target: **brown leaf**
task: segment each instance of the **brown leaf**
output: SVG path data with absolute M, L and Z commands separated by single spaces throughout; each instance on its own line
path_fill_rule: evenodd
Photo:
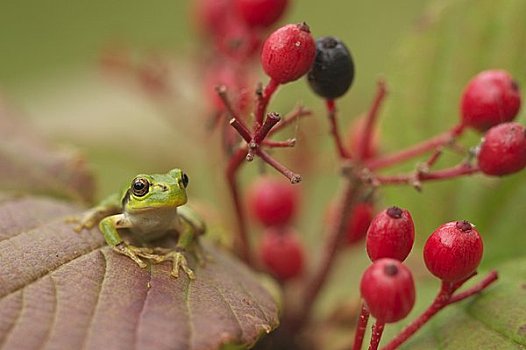
M 130 259 L 114 252 L 106 245 L 98 229 L 76 233 L 64 218 L 79 211 L 71 205 L 55 200 L 29 197 L 0 201 L 0 349 L 38 349 L 42 348 L 63 349 L 218 349 L 225 344 L 240 344 L 248 347 L 255 343 L 259 337 L 278 326 L 278 307 L 268 290 L 262 287 L 255 275 L 239 262 L 209 243 L 203 245 L 210 258 L 201 268 L 188 256 L 190 265 L 196 273 L 196 280 L 190 281 L 183 273 L 177 280 L 169 275 L 171 264 L 165 263 L 141 269 Z M 174 241 L 166 241 L 162 244 L 174 245 Z
M 10 180 L 0 182 L 0 190 L 4 190 L 28 193 L 44 193 L 76 200 L 92 202 L 94 193 L 94 178 L 88 170 L 84 159 L 76 151 L 69 149 L 61 149 L 54 146 L 35 132 L 28 126 L 19 121 L 0 99 L 0 172 L 3 178 Z

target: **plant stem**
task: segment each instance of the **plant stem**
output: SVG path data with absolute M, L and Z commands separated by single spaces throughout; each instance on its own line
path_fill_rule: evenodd
M 365 334 L 369 318 L 369 312 L 367 308 L 363 302 L 362 303 L 361 308 L 361 312 L 359 318 L 354 339 L 354 343 L 352 349 L 353 350 L 360 350 L 362 347 Z
M 246 219 L 241 200 L 236 175 L 239 168 L 245 159 L 247 152 L 246 148 L 239 148 L 236 152 L 230 159 L 226 171 L 226 175 L 232 200 L 236 214 L 237 228 L 238 234 L 237 247 L 236 251 L 238 251 L 241 258 L 244 261 L 249 265 L 253 265 L 252 256 L 247 232 Z
M 256 112 L 256 121 L 258 125 L 262 125 L 265 113 L 270 99 L 279 86 L 279 83 L 272 79 L 270 79 L 268 83 L 262 92 L 258 95 L 259 97 L 257 101 Z
M 497 271 L 493 270 L 481 281 L 479 283 L 463 292 L 453 295 L 448 304 L 452 304 L 458 302 L 459 302 L 471 296 L 480 292 L 496 281 L 498 279 L 498 275 Z
M 301 175 L 295 173 L 283 165 L 275 159 L 272 157 L 266 152 L 260 149 L 258 149 L 256 153 L 262 159 L 267 163 L 289 179 L 292 184 L 295 184 L 301 182 Z
M 351 159 L 349 152 L 344 148 L 341 137 L 338 124 L 337 117 L 337 112 L 335 102 L 333 99 L 326 99 L 326 106 L 328 114 L 329 121 L 330 127 L 330 132 L 333 137 L 339 157 L 342 159 Z
M 385 325 L 386 324 L 377 320 L 374 325 L 373 327 L 370 344 L 369 349 L 370 350 L 377 350 L 382 336 Z
M 434 150 L 450 143 L 462 134 L 464 129 L 462 125 L 457 125 L 446 132 L 400 151 L 380 157 L 374 158 L 366 162 L 365 163 L 365 167 L 372 171 L 391 166 L 421 155 L 426 152 Z
M 439 292 L 430 306 L 416 319 L 400 333 L 385 346 L 381 350 L 393 350 L 397 348 L 424 325 L 429 319 L 446 306 L 447 306 L 454 290 L 452 283 L 443 281 Z
M 301 304 L 301 308 L 294 317 L 292 321 L 292 328 L 296 330 L 302 328 L 300 327 L 310 319 L 314 303 L 328 278 L 338 252 L 338 248 L 341 247 L 341 241 L 347 229 L 350 215 L 357 201 L 358 194 L 361 189 L 357 180 L 358 179 L 347 177 L 344 184 L 342 199 L 339 209 L 338 216 L 334 221 L 336 224 L 332 226 L 325 242 L 322 254 L 322 258 L 313 277 L 307 283 L 305 287 L 305 293 Z
M 292 111 L 286 114 L 281 121 L 281 122 L 274 127 L 270 131 L 268 135 L 271 136 L 277 132 L 284 129 L 287 126 L 303 117 L 312 115 L 312 110 L 306 109 L 301 105 L 296 107 L 292 110 Z
M 363 136 L 360 140 L 358 148 L 358 153 L 357 157 L 362 160 L 365 159 L 371 147 L 374 131 L 378 118 L 378 112 L 385 98 L 387 91 L 385 81 L 381 80 L 377 84 L 377 88 L 376 95 L 370 108 L 367 114 L 366 119 L 365 127 Z
M 420 172 L 402 175 L 386 176 L 375 176 L 373 179 L 376 185 L 388 185 L 405 184 L 418 185 L 418 183 L 422 181 L 439 180 L 451 179 L 454 178 L 474 174 L 480 171 L 479 167 L 464 163 L 463 163 L 456 166 L 440 170 L 429 172 Z

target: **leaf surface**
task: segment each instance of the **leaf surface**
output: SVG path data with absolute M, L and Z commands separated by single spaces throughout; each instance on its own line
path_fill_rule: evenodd
M 226 344 L 237 344 L 247 347 L 255 343 L 260 336 L 273 330 L 278 325 L 278 309 L 276 301 L 253 273 L 240 263 L 210 243 L 203 245 L 210 258 L 202 268 L 189 256 L 189 263 L 196 273 L 196 280 L 191 281 L 183 274 L 177 279 L 170 276 L 170 263 L 149 265 L 146 269 L 141 269 L 130 259 L 113 252 L 106 244 L 97 228 L 78 234 L 72 230 L 72 225 L 65 222 L 65 217 L 78 213 L 79 209 L 59 201 L 34 197 L 24 197 L 0 201 L 0 349 L 81 349 L 217 349 Z M 166 247 L 173 246 L 175 241 L 168 239 L 160 243 Z

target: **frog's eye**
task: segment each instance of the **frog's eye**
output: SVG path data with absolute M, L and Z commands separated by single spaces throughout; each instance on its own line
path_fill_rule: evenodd
M 132 181 L 131 189 L 133 194 L 138 197 L 141 197 L 147 194 L 149 189 L 149 183 L 147 179 L 143 178 L 137 178 Z
M 188 186 L 189 180 L 188 176 L 184 173 L 182 175 L 182 182 L 184 187 L 186 188 Z

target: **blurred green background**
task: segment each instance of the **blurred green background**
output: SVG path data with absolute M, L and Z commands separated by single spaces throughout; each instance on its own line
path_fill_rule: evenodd
M 95 1 L 76 3 L 64 0 L 47 1 L 0 1 L 0 92 L 38 132 L 66 145 L 73 145 L 83 151 L 97 175 L 100 197 L 113 191 L 138 172 L 159 172 L 173 166 L 183 166 L 191 176 L 190 198 L 197 199 L 211 210 L 220 224 L 227 226 L 230 216 L 221 175 L 224 163 L 220 155 L 218 135 L 205 132 L 203 102 L 195 62 L 200 54 L 200 44 L 193 30 L 188 1 Z M 373 97 L 376 80 L 385 76 L 391 92 L 381 116 L 382 148 L 386 152 L 406 146 L 444 130 L 457 121 L 459 96 L 466 82 L 479 71 L 495 67 L 508 69 L 522 85 L 526 85 L 526 20 L 526 0 L 394 1 L 296 0 L 283 22 L 307 21 L 316 37 L 330 34 L 342 38 L 352 50 L 357 69 L 356 80 L 349 95 L 338 102 L 343 126 L 367 109 Z M 417 229 L 417 245 L 409 260 L 419 277 L 428 276 L 422 266 L 421 247 L 428 234 L 444 221 L 468 219 L 477 225 L 485 240 L 484 270 L 525 254 L 526 176 L 524 172 L 501 179 L 491 179 L 479 176 L 441 183 L 426 184 L 422 194 L 410 188 L 386 188 L 380 193 L 380 206 L 399 205 L 412 211 Z M 302 210 L 297 226 L 314 253 L 310 262 L 315 261 L 320 243 L 325 205 L 339 189 L 338 168 L 327 132 L 322 103 L 309 92 L 303 80 L 281 89 L 270 109 L 285 113 L 299 101 L 314 109 L 316 116 L 302 125 L 296 150 L 288 151 L 285 162 L 304 174 Z M 130 82 L 111 79 L 101 73 L 98 61 L 102 49 L 113 46 L 130 48 L 140 56 L 154 51 L 172 57 L 178 91 L 175 111 L 160 110 Z M 326 292 L 321 308 L 325 311 L 336 301 L 357 295 L 356 285 L 361 271 L 368 262 L 360 247 L 354 256 L 344 255 L 334 276 L 335 285 Z M 434 293 L 435 282 L 422 282 L 429 287 L 420 288 L 420 310 Z M 246 185 L 259 169 L 256 163 L 244 168 L 243 179 Z M 476 144 L 481 136 L 470 132 L 465 139 L 468 146 Z M 460 160 L 448 153 L 440 167 Z M 396 170 L 412 170 L 415 164 L 410 162 Z M 432 337 L 423 337 L 419 344 L 426 344 Z M 421 348 L 434 348 L 437 344 L 429 343 Z M 517 120 L 524 124 L 523 110 Z M 293 156 L 307 151 L 304 158 Z

